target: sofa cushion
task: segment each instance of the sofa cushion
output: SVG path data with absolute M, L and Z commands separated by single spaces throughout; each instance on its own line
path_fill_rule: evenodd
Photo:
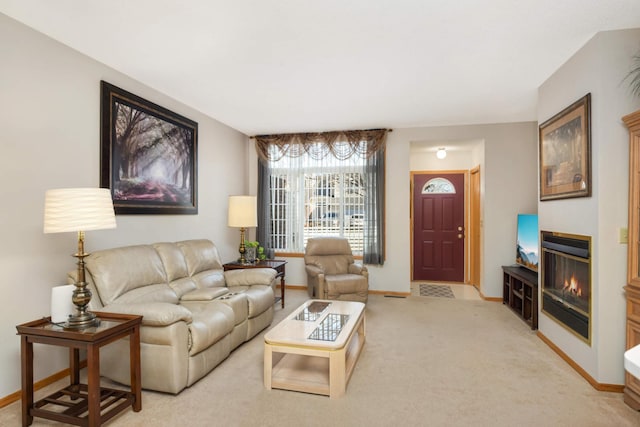
M 229 291 L 233 293 L 241 293 L 246 295 L 248 303 L 248 317 L 251 319 L 258 316 L 269 309 L 274 303 L 274 293 L 271 286 L 259 285 L 252 286 L 233 286 L 229 287 Z
M 250 269 L 245 269 L 229 270 L 224 272 L 224 278 L 227 286 L 231 287 L 236 286 L 265 285 L 270 286 L 275 278 L 277 271 L 271 268 L 252 268 Z
M 141 292 L 136 296 L 136 300 L 140 302 L 148 301 L 153 302 L 175 302 L 177 297 L 168 285 L 162 260 L 152 245 L 137 245 L 94 252 L 86 258 L 86 269 L 91 276 L 103 305 L 111 304 L 122 295 L 138 288 L 142 288 L 151 285 L 158 285 L 165 284 L 165 286 L 157 286 Z
M 193 280 L 197 288 L 224 287 L 225 283 L 224 273 L 222 269 L 217 270 L 209 270 L 203 271 L 192 276 L 192 280 Z
M 339 275 L 325 276 L 326 287 L 329 295 L 350 294 L 368 290 L 368 282 L 365 276 L 353 274 L 337 274 Z
M 190 292 L 186 293 L 181 297 L 181 301 L 209 301 L 220 297 L 230 292 L 226 287 L 216 287 L 214 288 L 196 289 Z
M 249 316 L 248 309 L 249 309 L 249 305 L 247 301 L 247 295 L 244 293 L 238 293 L 230 292 L 220 298 L 217 300 L 231 307 L 234 312 L 234 325 L 238 325 L 241 324 L 247 320 Z
M 157 284 L 155 285 L 149 285 L 133 289 L 114 299 L 110 304 L 150 303 L 165 303 L 176 304 L 178 301 L 178 296 L 167 284 Z
M 205 270 L 222 270 L 223 268 L 217 249 L 211 241 L 204 239 L 197 240 L 190 240 L 178 242 L 176 243 L 184 255 L 188 270 L 189 275 L 193 276 Z
M 104 307 L 104 312 L 143 315 L 142 324 L 149 326 L 164 326 L 172 324 L 179 321 L 183 321 L 188 323 L 192 321 L 192 313 L 186 308 L 180 305 L 165 303 L 146 303 L 144 304 L 114 304 Z
M 218 301 L 210 301 L 210 302 L 189 306 L 192 316 L 192 322 L 189 327 L 191 338 L 191 347 L 188 353 L 192 356 L 206 349 L 232 332 L 235 322 L 235 318 L 233 310 L 229 306 Z
M 158 253 L 163 263 L 166 274 L 167 281 L 170 282 L 189 276 L 186 260 L 179 246 L 174 243 L 163 242 L 159 243 L 156 243 L 152 245 Z
M 194 281 L 191 277 L 183 277 L 185 278 L 178 279 L 170 282 L 169 285 L 174 291 L 180 299 L 186 294 L 187 294 L 198 289 Z

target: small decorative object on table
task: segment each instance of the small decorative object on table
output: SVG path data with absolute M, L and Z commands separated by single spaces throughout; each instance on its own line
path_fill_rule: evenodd
M 255 263 L 257 254 L 256 253 L 256 247 L 248 246 L 246 248 L 246 252 L 245 256 L 247 264 L 248 263 Z
M 245 241 L 245 247 L 246 249 L 245 258 L 248 263 L 254 263 L 257 261 L 261 261 L 266 259 L 265 249 L 260 245 L 258 241 Z

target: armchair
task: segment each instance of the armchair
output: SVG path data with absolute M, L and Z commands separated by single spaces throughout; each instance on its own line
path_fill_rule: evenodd
M 368 298 L 368 269 L 362 265 L 355 264 L 353 255 L 348 240 L 340 237 L 319 237 L 308 239 L 304 257 L 307 276 L 308 295 L 313 298 L 357 301 L 366 303 Z

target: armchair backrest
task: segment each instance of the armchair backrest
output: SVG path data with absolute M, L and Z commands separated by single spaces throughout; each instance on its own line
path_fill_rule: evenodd
M 353 255 L 348 240 L 341 237 L 319 237 L 308 239 L 305 251 L 305 264 L 315 265 L 323 270 L 325 274 L 342 274 L 347 273 L 349 269 L 349 265 L 354 263 Z

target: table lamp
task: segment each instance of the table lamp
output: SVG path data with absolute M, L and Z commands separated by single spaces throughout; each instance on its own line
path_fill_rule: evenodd
M 246 250 L 245 245 L 245 232 L 248 227 L 257 227 L 257 200 L 255 196 L 229 196 L 228 213 L 228 226 L 233 227 L 240 228 L 240 243 L 239 250 L 240 256 L 239 263 L 246 264 L 245 254 Z
M 86 310 L 92 295 L 85 280 L 85 267 L 84 258 L 90 254 L 84 253 L 84 231 L 112 228 L 116 227 L 115 215 L 110 190 L 102 188 L 63 188 L 48 190 L 45 195 L 44 224 L 44 233 L 78 232 L 77 254 L 72 255 L 77 258 L 77 276 L 74 290 L 72 296 L 72 301 L 76 308 L 76 313 L 70 315 L 64 327 L 68 329 L 83 329 L 98 325 L 99 321 L 94 314 Z

